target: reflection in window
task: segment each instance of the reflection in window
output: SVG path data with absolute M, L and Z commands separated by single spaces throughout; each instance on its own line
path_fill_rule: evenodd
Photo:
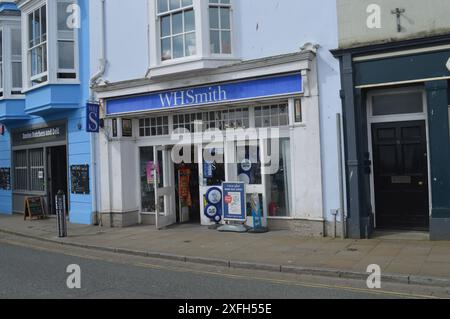
M 221 186 L 225 179 L 224 148 L 206 148 L 205 146 L 203 154 L 203 170 L 204 186 Z M 220 161 L 216 161 L 212 162 L 213 161 L 209 160 L 213 158 L 220 158 Z M 206 152 L 209 152 L 210 156 L 206 157 L 205 154 L 209 154 Z
M 270 105 L 258 107 L 255 107 L 255 128 L 272 127 L 278 127 L 285 126 L 289 125 L 289 121 L 288 104 L 278 104 L 276 105 Z
M 236 151 L 237 159 L 237 166 L 238 180 L 248 185 L 261 185 L 262 183 L 261 169 L 260 152 L 260 148 L 257 142 L 253 143 L 249 143 L 247 140 L 246 146 L 237 146 L 237 153 Z
M 158 152 L 158 163 L 155 163 L 154 158 L 154 147 L 141 147 L 140 150 L 140 171 L 141 193 L 141 208 L 142 212 L 147 213 L 152 213 L 156 212 L 155 199 L 156 194 L 155 193 L 154 181 L 155 175 L 154 176 L 155 169 L 157 173 L 156 175 L 158 187 L 164 187 L 164 180 L 163 171 L 161 165 L 163 159 L 162 156 L 162 152 Z M 160 200 L 160 206 L 159 208 L 160 212 L 164 212 L 163 200 Z
M 71 79 L 76 78 L 75 65 L 75 36 L 74 29 L 69 26 L 67 21 L 68 21 L 70 15 L 73 14 L 70 6 L 74 4 L 74 1 L 68 0 L 58 0 L 57 5 L 57 26 L 58 30 L 57 34 L 58 60 L 58 78 L 65 79 Z
M 290 139 L 279 139 L 279 155 L 278 159 L 279 163 L 278 171 L 274 174 L 267 176 L 266 191 L 268 198 L 268 210 L 269 216 L 278 217 L 285 217 L 290 216 L 290 208 L 291 184 L 291 176 L 290 143 Z M 270 153 L 273 159 L 275 152 L 270 151 L 271 144 L 269 140 L 267 144 Z
M 184 57 L 191 56 L 196 54 L 195 14 L 192 0 L 158 0 L 158 17 L 160 21 L 161 56 L 161 60 L 164 61 Z
M 209 0 L 209 13 L 210 35 L 210 41 L 211 53 L 216 54 L 232 54 L 231 35 L 231 9 L 230 0 Z

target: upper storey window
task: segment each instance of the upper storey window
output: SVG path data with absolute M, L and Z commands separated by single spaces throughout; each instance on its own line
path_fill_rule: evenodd
M 231 35 L 231 7 L 230 0 L 209 0 L 209 15 L 210 37 L 210 41 L 211 53 L 216 54 L 232 54 Z
M 20 19 L 0 23 L 0 98 L 6 98 L 6 99 L 17 96 L 22 94 L 22 61 L 21 40 Z
M 236 54 L 237 50 L 233 35 L 236 31 L 233 27 L 233 0 L 149 0 L 150 8 L 150 75 L 157 76 L 180 72 L 186 72 L 208 68 L 215 68 L 237 60 Z
M 65 83 L 78 80 L 77 68 L 78 64 L 77 58 L 78 38 L 79 15 L 80 13 L 76 0 L 48 0 L 46 1 L 32 1 L 27 3 L 21 8 L 24 28 L 23 35 L 26 40 L 24 49 L 26 58 L 26 68 L 24 68 L 26 75 L 26 88 L 29 89 L 42 84 L 51 83 Z
M 30 72 L 30 82 L 34 85 L 48 81 L 47 49 L 47 6 L 44 5 L 28 13 L 28 57 Z
M 161 60 L 163 61 L 196 55 L 196 36 L 195 17 L 193 1 L 191 0 L 158 0 L 158 16 L 160 23 L 161 55 Z

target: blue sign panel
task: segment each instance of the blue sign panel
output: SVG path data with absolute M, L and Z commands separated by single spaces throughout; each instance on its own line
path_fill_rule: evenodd
M 90 133 L 98 133 L 99 131 L 100 124 L 99 113 L 99 106 L 98 104 L 88 103 L 86 107 L 86 131 Z
M 138 112 L 176 108 L 189 107 L 247 100 L 256 98 L 269 97 L 297 94 L 303 93 L 303 86 L 301 74 L 291 74 L 265 78 L 253 79 L 236 82 L 230 82 L 221 84 L 154 93 L 146 95 L 131 97 L 112 99 L 107 101 L 106 111 L 107 115 L 126 113 Z
M 230 183 L 226 182 L 228 183 L 223 183 L 223 204 L 224 220 L 231 221 L 246 221 L 247 217 L 246 210 L 246 200 L 245 183 Z

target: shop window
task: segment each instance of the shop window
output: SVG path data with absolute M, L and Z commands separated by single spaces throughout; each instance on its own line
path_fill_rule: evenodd
M 45 191 L 45 181 L 44 152 L 42 148 L 36 149 L 29 150 L 29 158 L 30 180 L 30 191 Z
M 204 177 L 203 186 L 221 186 L 225 179 L 224 148 L 209 148 L 205 147 L 203 155 L 203 179 Z M 221 158 L 222 160 L 218 162 L 212 162 L 208 160 L 210 158 Z M 204 152 L 209 152 L 211 155 L 207 159 Z
M 272 127 L 278 127 L 285 126 L 289 125 L 289 121 L 288 104 L 280 104 L 278 105 L 271 105 L 261 106 L 255 107 L 255 128 Z
M 211 129 L 225 130 L 235 128 L 249 128 L 249 112 L 248 108 L 229 108 L 231 109 L 217 111 L 198 113 L 174 115 L 174 130 L 183 129 L 193 132 L 195 131 L 195 121 L 201 121 L 202 125 L 202 130 L 205 131 Z
M 275 153 L 270 149 L 271 145 L 270 141 L 267 142 L 269 153 L 272 157 L 279 161 L 278 170 L 273 174 L 267 176 L 266 186 L 266 190 L 268 198 L 268 208 L 269 216 L 276 217 L 286 217 L 290 216 L 290 199 L 292 186 L 291 181 L 291 176 L 290 143 L 290 139 L 280 139 L 279 141 L 278 159 L 276 159 Z
M 262 185 L 261 167 L 260 154 L 260 148 L 255 141 L 254 145 L 252 145 L 248 141 L 245 146 L 237 146 L 237 150 L 236 154 L 237 158 L 236 165 L 237 163 L 237 169 L 238 179 L 243 182 L 249 185 Z
M 230 0 L 209 0 L 209 16 L 210 38 L 210 46 L 212 54 L 232 54 L 231 28 L 231 7 Z
M 15 151 L 13 156 L 14 160 L 14 189 L 17 190 L 27 190 L 28 188 L 28 181 L 27 183 L 28 176 L 28 172 L 27 151 L 25 150 L 21 151 Z
M 28 45 L 27 52 L 28 50 L 29 71 L 30 81 L 32 85 L 36 85 L 48 81 L 47 49 L 47 6 L 44 5 L 28 14 Z
M 157 181 L 158 187 L 164 187 L 164 179 L 163 170 L 159 167 L 155 167 L 154 152 L 154 147 L 141 147 L 140 150 L 140 170 L 141 192 L 141 211 L 145 213 L 152 213 L 156 212 L 156 199 L 154 177 L 155 177 L 153 173 L 156 168 L 157 174 Z M 158 151 L 158 162 L 162 164 L 162 153 Z M 160 202 L 160 206 L 159 208 L 160 212 L 164 212 L 164 202 Z
M 159 116 L 161 117 L 156 117 L 141 119 L 139 121 L 139 136 L 141 137 L 160 136 L 169 135 L 169 116 Z
M 161 60 L 163 61 L 196 55 L 196 49 L 195 16 L 193 2 L 192 0 L 158 0 L 158 18 L 160 22 L 161 56 Z

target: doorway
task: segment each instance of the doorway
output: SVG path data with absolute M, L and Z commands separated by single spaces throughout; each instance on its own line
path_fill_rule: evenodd
M 55 198 L 59 190 L 63 191 L 66 196 L 66 212 L 68 212 L 68 196 L 67 189 L 68 191 L 67 176 L 67 157 L 66 146 L 56 146 L 54 147 L 48 147 L 47 150 L 47 180 L 48 186 L 47 188 L 48 192 L 47 197 L 48 195 L 48 211 L 50 215 L 56 215 L 55 202 Z
M 196 147 L 192 145 L 191 150 L 192 157 L 190 163 L 175 164 L 176 201 L 177 217 L 177 223 L 193 223 L 200 224 L 201 221 L 200 192 L 199 167 L 194 158 L 197 151 Z
M 428 173 L 428 160 L 426 130 L 426 121 L 411 121 L 407 122 L 377 123 L 372 125 L 372 130 L 374 169 L 375 202 L 376 210 L 376 222 L 378 228 L 410 229 L 425 230 L 429 228 L 429 196 Z

